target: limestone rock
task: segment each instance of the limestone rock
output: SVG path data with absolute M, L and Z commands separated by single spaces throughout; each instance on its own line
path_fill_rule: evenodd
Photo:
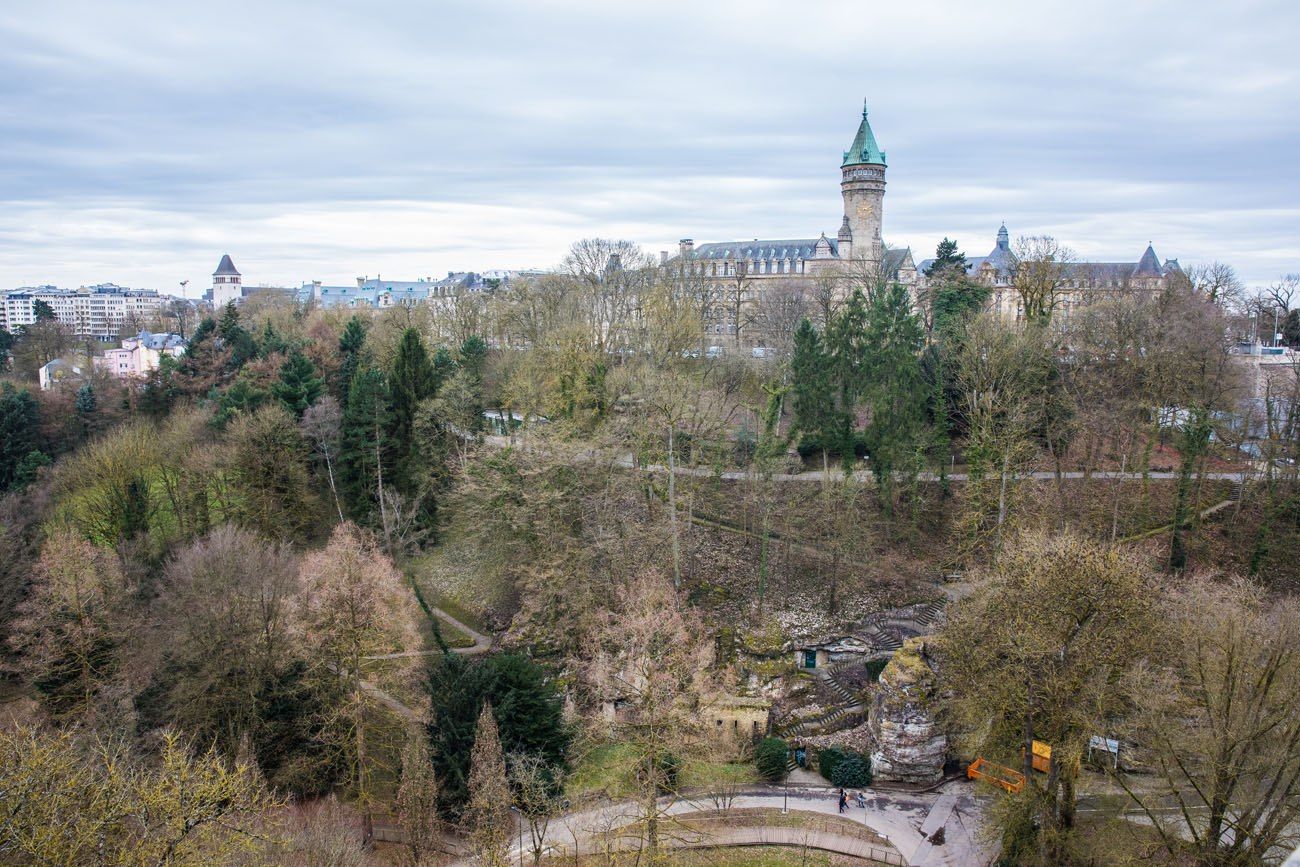
M 918 784 L 930 784 L 941 780 L 948 745 L 947 737 L 935 720 L 934 703 L 936 685 L 934 672 L 925 657 L 923 638 L 913 638 L 906 641 L 881 673 L 869 712 L 869 730 L 875 747 L 871 756 L 874 776 L 877 780 Z

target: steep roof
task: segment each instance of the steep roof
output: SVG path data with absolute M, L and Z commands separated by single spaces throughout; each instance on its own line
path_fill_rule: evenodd
M 223 254 L 216 271 L 213 272 L 213 276 L 218 276 L 229 275 L 238 276 L 241 274 L 237 270 L 228 254 Z
M 1133 272 L 1135 277 L 1158 277 L 1163 276 L 1163 270 L 1161 267 L 1160 262 L 1154 251 L 1153 246 L 1149 244 Z
M 879 148 L 867 118 L 867 110 L 864 103 L 862 117 L 858 130 L 849 150 L 845 152 L 842 166 L 869 164 L 876 165 L 886 165 L 885 153 Z

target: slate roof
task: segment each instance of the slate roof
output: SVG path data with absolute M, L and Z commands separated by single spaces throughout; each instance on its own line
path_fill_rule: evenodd
M 239 276 L 240 272 L 238 272 L 228 254 L 223 254 L 216 271 L 213 272 L 213 276 L 219 276 L 228 275 Z
M 1079 262 L 1068 265 L 1066 270 L 1073 279 L 1086 279 L 1121 282 L 1133 278 L 1159 278 L 1180 269 L 1177 260 L 1167 260 L 1163 266 L 1150 243 L 1138 262 Z M 1009 238 L 1004 224 L 998 232 L 996 247 L 985 257 L 967 257 L 966 273 L 974 277 L 986 264 L 1000 275 L 1009 275 L 1016 265 L 1015 255 L 1009 248 Z M 936 260 L 929 258 L 918 263 L 918 271 L 925 274 Z
M 792 260 L 813 258 L 816 247 L 821 238 L 814 239 L 776 240 L 757 239 L 750 241 L 737 241 L 702 244 L 696 247 L 691 256 L 698 259 L 736 259 L 749 260 L 784 259 L 788 258 Z M 827 238 L 833 253 L 838 256 L 838 240 Z

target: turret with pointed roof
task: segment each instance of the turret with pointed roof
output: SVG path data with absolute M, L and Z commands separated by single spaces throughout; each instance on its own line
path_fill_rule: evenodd
M 212 303 L 215 308 L 219 309 L 232 301 L 239 303 L 243 296 L 241 275 L 234 265 L 229 254 L 223 254 L 217 268 L 213 273 L 213 283 L 211 293 Z
M 842 166 L 861 165 L 886 165 L 886 155 L 878 146 L 868 120 L 868 111 L 864 100 L 861 122 L 849 150 L 844 153 Z
M 1159 278 L 1164 276 L 1164 271 L 1150 242 L 1144 253 L 1134 269 L 1133 276 L 1139 278 Z
M 864 103 L 862 117 L 855 137 L 849 151 L 845 152 L 842 164 L 842 191 L 847 234 L 851 239 L 851 258 L 879 262 L 883 252 L 882 230 L 886 164 L 884 152 L 879 148 L 867 118 L 867 110 Z

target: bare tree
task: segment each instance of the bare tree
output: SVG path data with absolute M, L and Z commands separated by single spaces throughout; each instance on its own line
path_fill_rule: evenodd
M 1028 236 L 1018 238 L 1014 244 L 1017 263 L 1013 284 L 1019 298 L 1025 320 L 1034 323 L 1047 323 L 1064 299 L 1070 269 L 1077 258 L 1073 251 L 1050 236 Z
M 336 399 L 326 394 L 305 411 L 300 422 L 300 428 L 303 434 L 312 444 L 316 452 L 325 462 L 330 489 L 335 503 L 340 523 L 345 520 L 335 481 L 333 462 L 339 450 L 342 413 Z
M 512 824 L 511 815 L 512 800 L 496 722 L 490 702 L 485 702 L 478 720 L 471 756 L 468 786 L 470 799 L 463 821 L 478 862 L 492 867 L 505 867 L 509 863 L 508 850 Z
M 441 863 L 440 845 L 444 829 L 438 814 L 439 785 L 431 761 L 427 736 L 421 728 L 410 733 L 402 755 L 400 782 L 397 790 L 394 807 L 397 820 L 405 835 L 405 841 L 411 867 L 429 867 Z

